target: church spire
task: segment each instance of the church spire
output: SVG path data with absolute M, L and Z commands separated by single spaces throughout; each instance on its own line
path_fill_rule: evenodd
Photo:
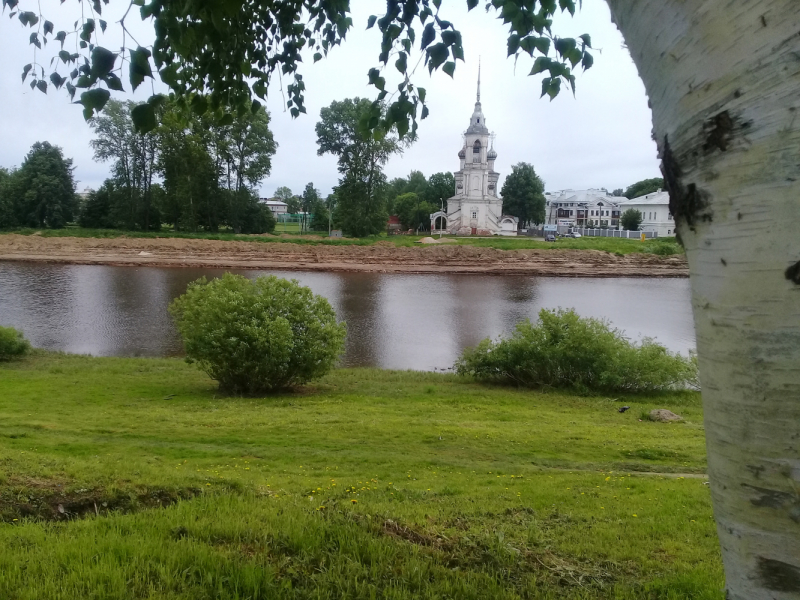
M 481 64 L 481 60 L 479 56 L 479 69 L 478 73 L 477 92 L 477 102 L 480 103 L 480 82 Z

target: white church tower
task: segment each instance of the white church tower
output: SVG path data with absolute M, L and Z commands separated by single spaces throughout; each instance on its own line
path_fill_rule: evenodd
M 499 174 L 494 171 L 494 163 L 497 155 L 489 141 L 494 139 L 487 128 L 480 100 L 480 66 L 479 64 L 477 97 L 469 127 L 464 134 L 464 145 L 458 154 L 460 161 L 460 170 L 454 173 L 456 185 L 455 195 L 447 200 L 447 230 L 451 233 L 459 235 L 489 235 L 499 233 L 502 213 L 502 201 L 497 195 L 497 185 Z

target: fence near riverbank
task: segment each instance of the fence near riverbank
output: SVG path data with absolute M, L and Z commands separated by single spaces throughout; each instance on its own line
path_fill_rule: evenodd
M 578 228 L 574 227 L 570 228 L 563 227 L 559 227 L 559 233 L 563 235 L 568 230 L 574 233 L 578 233 L 582 236 L 591 237 L 608 237 L 628 239 L 640 239 L 642 234 L 648 239 L 653 239 L 658 237 L 657 232 L 647 231 L 633 231 L 597 228 Z M 543 228 L 531 228 L 527 230 L 526 235 L 533 237 L 544 237 L 545 233 Z

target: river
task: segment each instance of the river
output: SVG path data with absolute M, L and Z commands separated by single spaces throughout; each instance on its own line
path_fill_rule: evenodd
M 482 339 L 510 333 L 517 322 L 527 318 L 535 319 L 540 308 L 574 308 L 580 315 L 605 318 L 635 341 L 649 335 L 672 350 L 686 353 L 695 346 L 688 279 L 648 279 L 638 278 L 598 279 L 469 275 L 400 275 L 396 274 L 257 271 L 239 271 L 250 279 L 267 273 L 294 279 L 329 299 L 339 318 L 347 322 L 348 334 L 342 365 L 425 370 L 449 369 L 464 348 L 476 345 Z M 219 277 L 224 271 L 215 269 L 50 265 L 38 263 L 0 262 L 0 325 L 20 328 L 36 347 L 102 356 L 180 356 L 182 346 L 166 309 L 170 301 L 185 291 L 188 283 L 202 276 Z

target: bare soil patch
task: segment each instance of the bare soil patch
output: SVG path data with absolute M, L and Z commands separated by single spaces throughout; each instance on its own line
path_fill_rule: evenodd
M 329 245 L 307 245 L 279 242 L 269 243 L 170 238 L 144 239 L 123 237 L 114 239 L 28 236 L 11 234 L 0 236 L 0 260 L 72 264 L 100 264 L 122 266 L 190 267 L 319 271 L 347 271 L 401 273 L 448 273 L 515 274 L 573 277 L 688 277 L 688 267 L 684 255 L 663 256 L 633 253 L 622 256 L 598 250 L 538 249 L 503 250 L 462 245 L 444 245 L 434 244 L 417 247 L 396 247 L 390 244 L 377 244 L 369 246 Z

